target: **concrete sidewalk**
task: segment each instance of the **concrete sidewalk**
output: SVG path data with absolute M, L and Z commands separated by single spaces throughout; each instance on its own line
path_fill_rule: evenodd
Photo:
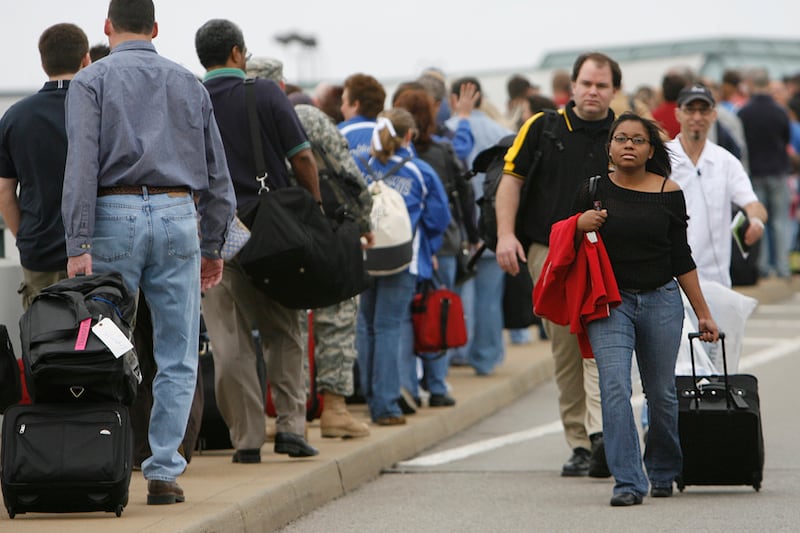
M 318 456 L 306 459 L 294 459 L 272 453 L 271 443 L 263 446 L 261 464 L 231 464 L 232 450 L 207 452 L 194 456 L 186 472 L 179 480 L 186 493 L 186 503 L 166 506 L 146 506 L 146 484 L 140 472 L 135 472 L 130 487 L 130 502 L 119 519 L 110 513 L 48 514 L 24 514 L 10 520 L 5 512 L 0 513 L 0 531 L 48 533 L 99 533 L 248 532 L 272 531 L 379 476 L 382 469 L 412 457 L 497 411 L 552 377 L 553 369 L 548 342 L 534 341 L 532 345 L 507 347 L 506 360 L 493 376 L 477 377 L 469 367 L 454 367 L 449 378 L 458 405 L 451 408 L 424 408 L 408 418 L 408 425 L 391 427 L 370 426 L 372 434 L 363 440 L 321 439 L 317 420 L 309 425 L 309 441 L 321 451 Z M 783 280 L 772 279 L 740 291 L 767 303 L 781 300 L 800 290 L 800 277 L 795 276 L 791 284 Z M 359 420 L 369 420 L 365 406 L 349 406 Z

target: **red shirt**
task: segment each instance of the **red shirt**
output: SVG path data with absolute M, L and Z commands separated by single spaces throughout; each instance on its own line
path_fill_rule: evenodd
M 653 117 L 665 131 L 669 137 L 670 140 L 675 138 L 680 131 L 680 125 L 676 116 L 677 102 L 664 102 L 652 111 Z

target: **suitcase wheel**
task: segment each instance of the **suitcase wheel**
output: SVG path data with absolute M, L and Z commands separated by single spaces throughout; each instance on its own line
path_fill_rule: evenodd
M 676 481 L 676 485 L 679 491 L 679 492 L 683 492 L 685 488 L 685 484 L 683 481 L 682 476 L 678 476 L 675 481 Z
M 13 508 L 9 506 L 8 508 L 7 506 L 7 511 L 10 519 L 14 519 L 16 514 Z
M 752 485 L 754 489 L 757 493 L 759 491 L 761 487 L 761 483 L 760 482 L 756 482 Z
M 115 512 L 116 516 L 119 517 L 121 516 L 123 510 L 123 506 L 121 504 L 117 506 Z

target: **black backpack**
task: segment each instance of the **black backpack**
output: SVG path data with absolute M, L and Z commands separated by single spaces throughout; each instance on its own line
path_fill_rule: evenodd
M 73 401 L 89 402 L 106 401 L 132 405 L 141 376 L 135 349 L 131 348 L 117 358 L 91 329 L 104 319 L 112 321 L 103 323 L 103 329 L 117 327 L 130 341 L 132 335 L 130 326 L 135 308 L 135 301 L 117 272 L 82 276 L 62 280 L 43 289 L 20 319 L 20 332 L 26 381 L 33 402 L 52 402 L 57 403 Z
M 485 244 L 481 247 L 495 251 L 497 240 L 496 195 L 503 174 L 505 154 L 513 143 L 517 135 L 513 134 L 504 137 L 495 145 L 480 152 L 473 161 L 471 176 L 481 173 L 485 173 L 485 179 L 483 185 L 483 195 L 477 202 L 481 209 L 478 221 L 478 234 Z M 538 143 L 526 178 L 521 192 L 519 207 L 517 212 L 515 233 L 526 250 L 530 243 L 522 242 L 521 226 L 524 216 L 527 196 L 529 192 L 531 179 L 537 171 L 544 151 L 543 139 L 549 139 L 558 151 L 564 150 L 563 143 L 554 132 L 561 118 L 560 113 L 554 110 L 546 109 L 540 118 L 545 121 L 542 132 L 542 137 Z

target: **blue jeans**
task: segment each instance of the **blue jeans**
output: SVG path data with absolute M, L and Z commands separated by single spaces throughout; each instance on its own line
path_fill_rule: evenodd
M 114 271 L 120 272 L 128 288 L 135 294 L 141 288 L 145 293 L 151 312 L 153 328 L 153 348 L 157 371 L 152 387 L 153 399 L 149 429 L 149 443 L 153 455 L 141 464 L 145 479 L 173 481 L 185 470 L 186 460 L 177 452 L 183 438 L 195 389 L 198 358 L 200 303 L 200 251 L 197 230 L 197 216 L 192 196 L 158 195 L 115 195 L 99 197 L 97 201 L 92 251 L 93 271 L 99 273 Z
M 499 267 L 493 253 L 488 256 L 484 255 L 477 261 L 475 277 L 463 285 L 461 293 L 467 319 L 468 344 L 456 353 L 464 353 L 468 364 L 474 368 L 478 375 L 489 375 L 504 359 L 504 347 L 503 334 L 504 324 L 502 304 L 505 274 Z
M 532 342 L 532 338 L 530 330 L 526 328 L 515 328 L 513 329 L 509 329 L 509 337 L 512 344 L 528 344 Z
M 767 177 L 755 177 L 751 179 L 754 191 L 759 199 L 765 206 L 769 215 L 769 219 L 766 223 L 766 230 L 762 243 L 758 261 L 760 276 L 767 276 L 773 271 L 780 277 L 790 277 L 789 260 L 789 252 L 791 248 L 792 222 L 790 214 L 791 194 L 787 176 L 769 176 Z
M 609 468 L 616 480 L 614 493 L 633 492 L 643 496 L 648 492 L 648 479 L 653 486 L 662 487 L 671 486 L 673 481 L 681 473 L 682 457 L 678 433 L 678 408 L 674 372 L 683 324 L 683 307 L 677 282 L 673 280 L 653 291 L 634 293 L 621 290 L 622 304 L 612 310 L 609 318 L 596 320 L 586 325 L 598 367 L 601 395 L 605 452 Z M 635 350 L 643 386 L 649 407 L 650 424 L 644 457 L 647 478 L 643 470 L 638 434 L 630 401 L 632 393 L 631 373 L 632 353 Z
M 374 284 L 361 294 L 357 331 L 357 343 L 360 381 L 363 385 L 372 420 L 390 416 L 398 416 L 402 414 L 397 402 L 400 396 L 401 373 L 401 356 L 413 350 L 413 338 L 410 308 L 416 285 L 416 276 L 406 271 L 397 274 L 374 278 Z

